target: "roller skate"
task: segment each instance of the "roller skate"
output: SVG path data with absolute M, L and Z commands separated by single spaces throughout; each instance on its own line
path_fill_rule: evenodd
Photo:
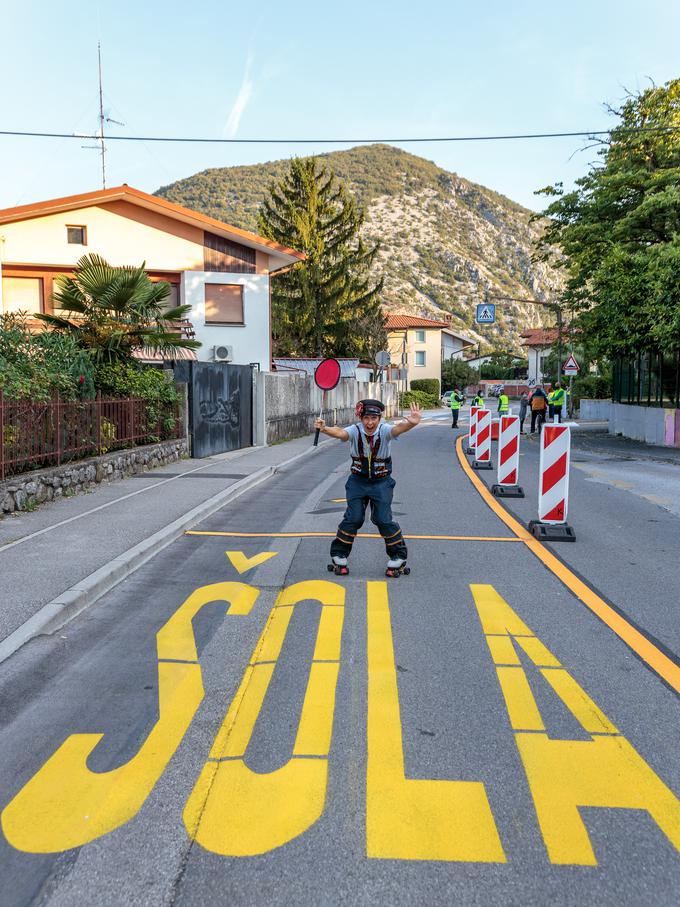
M 347 557 L 333 556 L 332 561 L 327 567 L 328 571 L 340 576 L 349 574 L 349 570 L 347 564 Z
M 405 559 L 396 558 L 388 560 L 385 576 L 394 578 L 403 575 L 410 575 L 410 567 L 407 566 Z

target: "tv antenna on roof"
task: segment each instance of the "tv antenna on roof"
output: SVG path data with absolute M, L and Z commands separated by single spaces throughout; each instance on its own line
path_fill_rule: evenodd
M 101 55 L 101 42 L 98 42 L 98 67 L 99 89 L 99 129 L 98 134 L 94 137 L 98 141 L 98 145 L 88 146 L 82 146 L 83 148 L 94 149 L 100 151 L 101 157 L 102 179 L 102 187 L 106 189 L 106 162 L 105 160 L 106 150 L 104 129 L 105 123 L 111 123 L 121 126 L 126 125 L 106 115 L 104 111 L 103 102 L 102 74 Z

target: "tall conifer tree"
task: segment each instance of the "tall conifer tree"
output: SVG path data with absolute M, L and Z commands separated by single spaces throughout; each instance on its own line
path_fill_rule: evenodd
M 366 245 L 360 234 L 365 215 L 345 187 L 330 170 L 315 158 L 292 159 L 287 175 L 272 185 L 259 213 L 258 222 L 260 233 L 277 242 L 305 253 L 306 259 L 272 281 L 273 311 L 273 335 L 276 354 L 298 356 L 361 355 L 365 342 L 360 326 L 368 316 L 380 316 L 379 296 L 383 285 L 383 278 L 375 279 L 372 270 L 378 247 Z

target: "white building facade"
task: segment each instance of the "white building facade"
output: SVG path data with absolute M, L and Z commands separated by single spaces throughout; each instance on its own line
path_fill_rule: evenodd
M 195 356 L 200 361 L 220 360 L 243 364 L 256 364 L 266 372 L 272 367 L 270 285 L 273 274 L 304 259 L 302 254 L 264 238 L 125 185 L 110 189 L 0 210 L 0 312 L 25 312 L 30 316 L 54 312 L 53 300 L 54 280 L 60 274 L 72 275 L 80 257 L 95 253 L 114 266 L 143 265 L 152 280 L 166 280 L 171 286 L 170 305 L 190 304 L 192 310 L 187 316 L 201 345 Z

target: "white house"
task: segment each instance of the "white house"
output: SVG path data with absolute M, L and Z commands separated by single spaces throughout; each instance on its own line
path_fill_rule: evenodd
M 471 340 L 450 328 L 450 317 L 441 321 L 414 316 L 389 313 L 386 318 L 386 328 L 388 336 L 388 349 L 391 355 L 391 365 L 406 371 L 408 386 L 412 380 L 423 378 L 435 378 L 441 382 L 441 366 L 443 361 L 452 358 L 463 358 L 463 350 L 476 344 Z
M 523 339 L 522 344 L 527 348 L 528 362 L 528 383 L 530 387 L 543 383 L 551 377 L 545 374 L 545 363 L 558 336 L 556 328 L 539 328 L 523 331 L 520 335 Z
M 270 370 L 272 353 L 270 292 L 272 275 L 304 259 L 304 255 L 260 236 L 124 185 L 113 188 L 0 210 L 0 311 L 53 312 L 52 294 L 54 278 L 60 274 L 72 275 L 78 260 L 85 254 L 96 253 L 115 266 L 144 264 L 151 279 L 169 281 L 171 289 L 170 305 L 191 304 L 189 317 L 196 339 L 202 343 L 195 357 L 202 361 L 219 359 L 240 364 L 257 363 L 262 370 Z

